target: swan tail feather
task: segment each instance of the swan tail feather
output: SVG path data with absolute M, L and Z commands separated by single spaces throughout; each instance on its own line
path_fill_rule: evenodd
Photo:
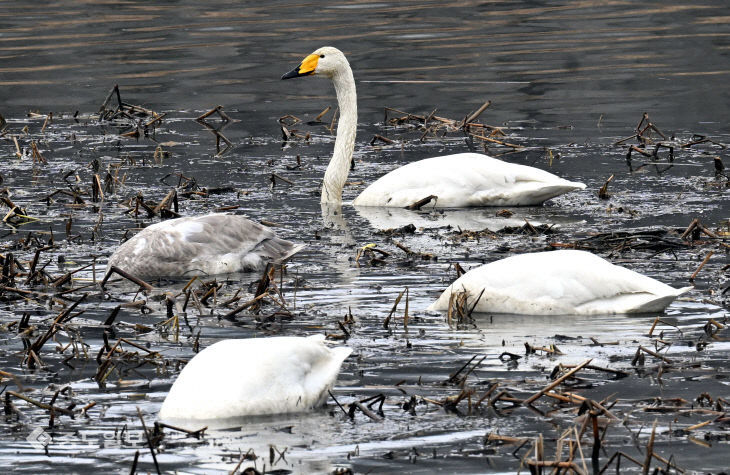
M 262 241 L 257 247 L 254 252 L 266 261 L 270 261 L 276 264 L 280 264 L 285 262 L 305 247 L 305 244 L 299 244 L 276 237 L 275 237 Z

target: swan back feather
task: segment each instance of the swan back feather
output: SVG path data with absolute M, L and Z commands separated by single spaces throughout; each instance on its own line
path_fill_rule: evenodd
M 197 420 L 231 418 L 245 416 L 302 412 L 323 405 L 337 377 L 342 363 L 352 350 L 347 347 L 327 347 L 322 334 L 308 337 L 278 337 L 222 340 L 198 353 L 184 368 L 173 385 L 160 410 L 160 418 L 167 420 L 176 419 Z
M 517 255 L 486 264 L 469 271 L 453 282 L 428 309 L 436 311 L 448 309 L 451 293 L 467 292 L 467 308 L 472 307 L 480 293 L 484 291 L 476 304 L 475 311 L 532 315 L 597 314 L 618 314 L 662 311 L 677 297 L 692 287 L 676 289 L 654 279 L 623 267 L 617 266 L 589 252 L 577 250 L 558 250 Z
M 262 268 L 269 262 L 278 263 L 284 261 L 305 247 L 277 237 L 273 230 L 240 216 L 217 213 L 200 216 L 179 218 L 160 222 L 147 227 L 121 245 L 109 259 L 108 266 L 115 266 L 140 278 L 221 274 Z
M 537 205 L 546 200 L 564 193 L 585 188 L 583 183 L 571 182 L 537 168 L 506 162 L 481 154 L 471 152 L 430 158 L 407 164 L 388 173 L 367 187 L 352 203 L 357 206 L 382 206 L 405 207 L 431 195 L 437 196 L 436 202 L 427 206 L 450 207 L 504 206 Z

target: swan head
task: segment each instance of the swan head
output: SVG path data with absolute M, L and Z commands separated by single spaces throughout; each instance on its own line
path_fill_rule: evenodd
M 287 79 L 311 75 L 319 75 L 332 78 L 341 70 L 343 66 L 348 64 L 344 54 L 336 48 L 330 46 L 326 46 L 318 49 L 304 58 L 300 65 L 295 68 L 291 71 L 283 75 L 281 79 Z

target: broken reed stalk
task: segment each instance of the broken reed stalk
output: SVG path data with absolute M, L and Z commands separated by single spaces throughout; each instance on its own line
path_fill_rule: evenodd
M 7 393 L 12 396 L 25 401 L 42 409 L 47 410 L 51 412 L 58 412 L 69 416 L 73 416 L 73 411 L 50 404 L 46 404 L 36 400 L 17 392 L 8 390 Z
M 632 365 L 635 365 L 642 351 L 661 360 L 667 364 L 671 364 L 672 362 L 670 359 L 663 356 L 658 353 L 648 349 L 640 345 L 637 350 L 636 354 L 631 362 Z
M 322 118 L 325 114 L 331 110 L 331 106 L 327 106 L 326 108 L 315 117 L 315 121 L 318 122 L 320 122 Z
M 140 453 L 139 450 L 136 450 L 135 453 L 133 460 L 132 466 L 129 473 L 131 475 L 135 475 L 137 472 L 137 466 Z
M 39 336 L 37 340 L 29 347 L 27 352 L 28 356 L 27 360 L 29 367 L 33 368 L 35 366 L 38 353 L 48 340 L 53 337 L 57 331 L 59 326 L 72 318 L 71 312 L 82 302 L 87 298 L 88 294 L 86 292 L 70 306 L 57 316 L 44 335 Z
M 152 291 L 154 287 L 141 279 L 130 274 L 122 270 L 115 266 L 111 266 L 107 272 L 105 276 L 100 285 L 103 290 L 107 282 L 113 273 L 115 273 L 145 289 L 147 291 Z
M 621 451 L 617 451 L 611 456 L 607 462 L 599 472 L 598 471 L 599 475 L 605 472 L 614 460 L 615 458 L 617 461 L 617 473 L 620 466 L 620 461 L 622 457 L 632 462 L 638 466 L 643 468 L 643 464 L 638 460 Z
M 222 114 L 223 105 L 219 105 L 204 113 L 196 118 L 196 121 L 201 121 L 214 114 L 217 113 L 225 120 L 228 120 L 227 116 L 220 115 Z
M 394 142 L 393 140 L 383 136 L 377 134 L 375 135 L 374 135 L 370 142 L 370 145 L 373 146 L 378 141 L 382 142 L 386 144 L 393 144 Z
M 395 301 L 391 310 L 386 318 L 383 323 L 383 327 L 384 329 L 388 329 L 391 317 L 395 312 L 400 301 L 404 294 L 405 294 L 406 290 L 404 288 L 404 290 L 400 292 Z
M 158 475 L 162 474 L 161 473 L 158 463 L 153 445 L 151 442 L 150 437 L 148 432 L 140 409 L 137 406 L 137 412 L 142 425 L 146 440 L 151 453 L 156 470 Z
M 223 318 L 229 319 L 234 317 L 235 315 L 259 302 L 260 300 L 269 296 L 268 292 L 263 293 L 256 296 L 252 299 L 230 311 L 223 316 Z
M 169 209 L 172 203 L 174 206 L 174 210 L 177 214 L 178 210 L 178 202 L 177 193 L 176 189 L 171 189 L 166 195 L 160 202 L 160 203 L 152 209 L 158 215 L 162 209 Z
M 367 408 L 361 402 L 357 401 L 349 405 L 350 409 L 348 412 L 351 418 L 354 418 L 354 410 L 358 409 L 365 415 L 375 422 L 382 422 L 384 419 Z
M 204 436 L 204 432 L 208 429 L 208 426 L 204 426 L 203 428 L 195 430 L 191 430 L 171 425 L 161 422 L 155 422 L 155 426 L 162 428 L 166 428 L 180 432 L 184 433 L 197 439 L 200 439 L 200 437 Z
M 690 277 L 688 281 L 693 282 L 700 271 L 705 265 L 709 260 L 714 253 L 714 251 L 709 251 L 701 263 L 691 276 Z
M 576 373 L 582 369 L 586 366 L 589 365 L 592 359 L 588 359 L 563 375 L 537 393 L 522 402 L 525 405 L 529 405 L 536 400 L 542 396 L 547 392 L 551 390 Z
M 600 189 L 598 193 L 598 197 L 601 199 L 608 199 L 610 196 L 607 190 L 608 190 L 608 186 L 610 182 L 614 179 L 614 174 L 612 174 L 606 181 Z
M 491 101 L 488 100 L 480 106 L 477 110 L 466 118 L 465 119 L 462 125 L 462 128 L 466 127 L 469 124 L 475 120 L 491 105 Z
M 103 187 L 101 183 L 101 180 L 98 174 L 94 174 L 92 178 L 92 201 L 97 202 L 104 201 L 104 196 Z
M 681 239 L 686 240 L 692 234 L 692 240 L 696 240 L 700 238 L 699 237 L 700 232 L 703 233 L 709 237 L 715 239 L 719 239 L 719 236 L 711 231 L 701 224 L 698 218 L 694 218 L 690 224 L 680 237 Z
M 657 422 L 655 419 L 652 426 L 652 431 L 646 446 L 646 454 L 642 469 L 642 475 L 648 475 L 650 469 L 653 453 L 653 449 L 656 430 Z
M 470 133 L 471 136 L 487 142 L 494 143 L 515 149 L 519 149 L 523 148 L 523 146 L 506 142 L 481 135 L 473 133 Z
M 424 206 L 433 200 L 435 205 L 439 197 L 435 195 L 430 195 L 417 201 L 405 207 L 405 209 L 412 210 L 420 210 Z

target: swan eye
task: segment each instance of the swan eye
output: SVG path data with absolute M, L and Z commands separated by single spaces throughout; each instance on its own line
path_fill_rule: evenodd
M 322 54 L 321 53 L 320 58 L 324 58 L 325 56 L 326 55 Z

